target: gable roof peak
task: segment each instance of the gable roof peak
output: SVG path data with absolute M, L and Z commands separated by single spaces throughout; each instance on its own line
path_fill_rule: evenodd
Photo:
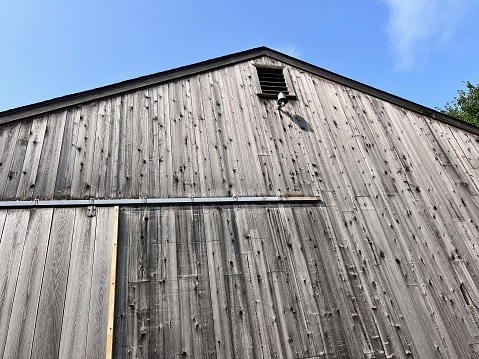
M 364 84 L 295 58 L 265 46 L 247 50 L 168 70 L 120 82 L 97 88 L 52 99 L 0 112 L 0 125 L 76 105 L 96 100 L 121 93 L 201 73 L 222 67 L 264 56 L 270 57 L 287 65 L 298 68 L 330 81 L 335 82 L 389 102 L 393 104 L 473 133 L 479 136 L 479 128 L 441 113 L 437 111 Z

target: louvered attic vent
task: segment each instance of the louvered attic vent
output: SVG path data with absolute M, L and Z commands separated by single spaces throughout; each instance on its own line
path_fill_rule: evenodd
M 257 94 L 259 97 L 276 98 L 281 91 L 289 98 L 295 98 L 295 95 L 289 91 L 287 83 L 284 74 L 283 68 L 275 66 L 264 66 L 256 65 L 257 73 L 260 84 L 261 92 Z

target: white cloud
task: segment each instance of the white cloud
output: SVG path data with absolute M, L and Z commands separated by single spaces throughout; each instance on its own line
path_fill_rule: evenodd
M 410 69 L 419 62 L 424 62 L 430 49 L 441 44 L 445 44 L 452 40 L 456 27 L 467 12 L 471 0 L 382 0 L 388 3 L 390 10 L 390 15 L 388 27 L 390 42 L 396 58 L 396 69 L 400 71 L 405 71 Z
M 300 58 L 301 54 L 301 50 L 300 52 L 295 46 L 291 45 L 287 45 L 285 46 L 275 47 L 276 50 L 283 53 L 296 58 Z

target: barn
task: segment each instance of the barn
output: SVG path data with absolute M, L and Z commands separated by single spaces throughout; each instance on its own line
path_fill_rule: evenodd
M 270 49 L 261 47 L 0 113 L 0 358 L 479 358 L 479 129 L 420 105 L 344 77 Z M 278 93 L 283 92 L 288 103 L 278 105 Z

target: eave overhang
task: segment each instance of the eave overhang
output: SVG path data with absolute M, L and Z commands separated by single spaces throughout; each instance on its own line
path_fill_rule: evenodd
M 185 66 L 113 84 L 28 105 L 0 112 L 0 125 L 36 116 L 89 102 L 130 91 L 202 73 L 241 62 L 251 60 L 263 56 L 267 56 L 291 66 L 325 79 L 365 93 L 403 108 L 434 119 L 477 135 L 479 135 L 479 128 L 432 109 L 394 95 L 324 69 L 284 54 L 266 47 L 256 48 Z

